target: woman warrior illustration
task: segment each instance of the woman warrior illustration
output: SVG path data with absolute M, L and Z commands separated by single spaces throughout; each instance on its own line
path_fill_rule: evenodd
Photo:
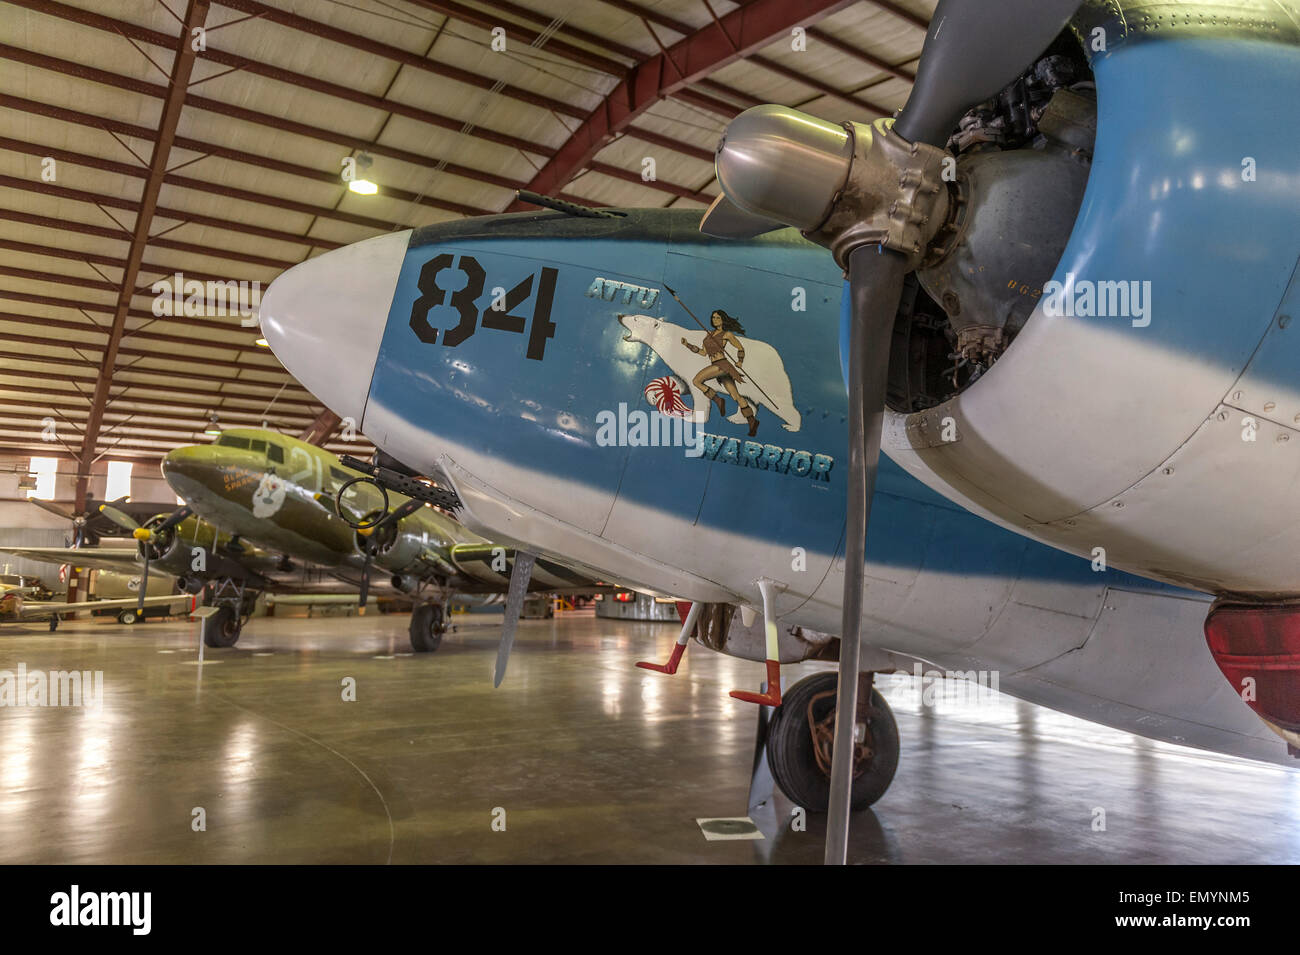
M 749 425 L 749 437 L 755 436 L 759 423 L 753 409 L 738 392 L 737 383 L 746 380 L 742 373 L 745 351 L 737 336 L 745 334 L 744 329 L 740 322 L 724 310 L 718 309 L 711 313 L 712 330 L 705 334 L 701 348 L 690 344 L 685 338 L 681 339 L 682 344 L 696 354 L 704 353 L 711 362 L 693 378 L 693 384 L 703 392 L 707 399 L 715 404 L 720 414 L 725 415 L 725 400 L 706 383 L 710 380 L 715 380 L 722 385 L 736 404 Z M 734 365 L 725 352 L 726 344 L 733 345 L 738 353 Z

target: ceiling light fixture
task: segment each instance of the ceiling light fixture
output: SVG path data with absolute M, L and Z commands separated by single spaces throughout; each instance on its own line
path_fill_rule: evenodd
M 347 182 L 349 190 L 360 195 L 375 195 L 378 191 L 378 185 L 366 177 L 373 162 L 372 157 L 365 153 L 359 153 L 355 160 L 355 176 Z
M 223 432 L 219 424 L 217 413 L 214 411 L 210 413 L 207 427 L 204 429 L 204 433 L 210 435 L 218 435 Z

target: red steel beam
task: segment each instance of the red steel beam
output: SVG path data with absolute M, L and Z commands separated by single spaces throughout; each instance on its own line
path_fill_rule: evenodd
M 127 263 L 124 259 L 39 244 L 0 239 L 0 248 L 30 254 L 100 264 L 115 268 L 124 268 Z M 251 279 L 206 272 L 170 265 L 141 263 L 142 272 L 155 272 L 166 275 L 182 271 L 188 277 L 203 281 L 254 281 Z M 73 276 L 53 275 L 47 280 L 56 282 Z M 113 238 L 129 239 L 128 235 L 112 235 Z M 6 210 L 0 209 L 0 219 L 4 219 Z M 138 295 L 143 290 L 137 288 Z
M 173 367 L 168 373 L 175 377 L 181 376 L 218 382 L 228 381 L 227 377 L 206 375 L 183 368 L 182 364 L 195 364 L 201 367 L 231 368 L 239 372 L 248 371 L 278 375 L 270 380 L 252 379 L 255 383 L 273 386 L 297 384 L 278 366 L 274 366 L 212 358 L 200 355 L 186 354 L 183 358 L 172 352 L 156 349 L 145 349 L 122 345 L 117 351 L 121 355 L 162 359 L 173 363 Z M 0 327 L 0 341 L 79 351 L 106 351 L 106 343 L 93 343 L 85 342 L 71 343 L 54 341 L 36 336 L 17 334 Z M 44 361 L 59 364 L 85 364 L 86 358 L 64 358 L 60 356 L 25 354 L 15 357 L 19 360 Z M 161 372 L 137 365 L 132 365 L 121 370 Z M 210 349 L 221 350 L 223 345 L 202 345 Z
M 168 386 L 139 382 L 119 383 L 125 386 L 117 395 L 110 397 L 110 406 L 123 401 L 131 403 L 148 402 L 159 407 L 170 406 L 212 408 L 212 402 L 195 402 L 175 397 Z M 243 401 L 262 406 L 267 396 L 263 394 L 243 394 L 236 392 L 193 390 L 185 393 L 192 397 L 209 396 L 220 401 L 220 410 L 234 407 L 223 403 L 229 401 Z M 282 395 L 274 400 L 276 408 L 289 407 L 311 409 L 301 414 L 308 417 L 319 407 L 319 402 L 309 396 L 300 398 L 293 395 Z M 16 371 L 0 369 L 0 388 L 12 388 L 31 389 L 32 378 Z M 40 371 L 39 376 L 40 382 L 54 381 L 78 384 L 92 382 L 92 378 Z M 58 389 L 59 394 L 90 399 L 90 394 L 78 390 Z M 5 377 L 14 379 L 18 384 L 10 385 L 5 383 Z M 20 359 L 35 363 L 41 360 L 28 358 Z M 76 363 L 84 371 L 85 363 Z M 232 381 L 223 379 L 223 387 Z M 235 379 L 233 383 L 242 384 L 242 380 Z M 127 391 L 131 391 L 132 397 L 125 396 Z M 233 408 L 242 411 L 251 409 Z M 151 392 L 162 392 L 156 396 Z
M 191 94 L 187 99 L 188 106 L 274 129 L 344 146 L 350 149 L 394 158 L 425 169 L 437 166 L 448 174 L 514 191 L 525 186 L 518 180 L 374 142 L 352 134 L 317 127 L 285 118 L 272 116 L 206 97 Z M 0 59 L 5 59 L 157 98 L 165 97 L 166 87 L 124 75 L 86 66 L 75 61 L 47 55 L 0 43 Z M 302 211 L 305 205 L 277 197 L 224 187 L 169 173 L 166 183 Z M 694 190 L 665 181 L 645 183 L 636 173 L 605 164 L 602 173 L 682 197 L 693 197 Z M 65 150 L 50 149 L 44 153 L 37 153 L 35 147 L 22 148 L 19 141 L 0 137 L 0 144 L 16 151 L 56 157 L 79 155 Z M 439 199 L 435 202 L 439 207 L 465 215 L 488 214 L 489 210 Z M 139 171 L 139 167 L 106 159 L 82 163 L 129 175 L 125 170 Z M 378 228 L 373 220 L 332 209 L 317 214 Z M 574 201 L 585 203 L 580 197 L 566 197 Z
M 360 90 L 224 51 L 208 43 L 203 53 L 203 59 L 233 69 L 271 79 L 339 99 L 347 100 L 405 117 L 436 127 L 462 132 L 465 122 L 418 107 L 368 94 Z M 115 34 L 157 46 L 172 47 L 173 38 L 164 33 L 51 0 L 4 0 L 9 3 L 80 24 L 105 33 Z M 477 126 L 466 134 L 477 139 L 548 157 L 554 150 L 547 146 L 501 132 Z
M 154 330 L 145 331 L 148 325 L 135 329 L 127 328 L 122 338 L 130 338 L 137 342 L 146 341 L 180 345 L 188 347 L 211 347 L 255 354 L 265 354 L 266 349 L 250 341 L 240 342 L 225 341 L 210 337 L 200 338 L 171 334 Z M 83 322 L 75 322 L 4 312 L 0 312 L 0 321 L 23 325 L 27 328 L 56 329 L 71 331 L 81 334 L 109 334 L 107 329 Z M 39 340 L 50 346 L 71 347 L 61 340 Z M 77 343 L 88 348 L 102 348 L 102 343 L 86 341 Z M 237 332 L 242 330 L 228 326 L 224 331 Z M 242 329 L 247 338 L 252 329 Z M 0 273 L 7 271 L 0 267 Z
M 158 419 L 167 421 L 200 423 L 200 429 L 207 419 L 207 413 L 198 411 L 187 414 L 176 414 L 152 410 L 115 410 L 111 407 L 106 410 L 104 418 L 105 424 L 117 423 L 119 419 Z M 76 424 L 81 424 L 81 417 L 87 410 L 84 404 L 52 400 L 47 396 L 43 396 L 38 400 L 26 398 L 8 398 L 13 407 L 32 406 L 39 414 L 41 409 L 47 409 L 72 412 L 71 419 Z M 241 411 L 222 407 L 219 415 L 227 419 L 248 419 L 256 423 L 264 419 L 253 410 Z M 302 414 L 280 414 L 273 415 L 278 423 L 294 422 L 295 426 L 307 420 Z
M 297 435 L 298 439 L 316 445 L 321 445 L 332 438 L 342 420 L 338 415 L 326 408 L 319 414 L 315 420 Z
M 188 150 L 339 187 L 342 183 L 338 172 L 325 171 L 200 140 L 178 135 L 173 142 L 175 148 Z M 148 128 L 19 97 L 0 95 L 0 101 L 7 107 L 36 115 L 42 115 L 89 128 L 99 129 L 152 142 L 155 134 Z M 379 185 L 379 195 L 405 202 L 415 202 L 428 207 L 465 215 L 487 214 L 490 210 L 415 193 L 394 187 Z M 289 241 L 303 242 L 301 236 Z M 337 247 L 338 243 L 330 243 L 329 248 Z
M 72 309 L 80 311 L 113 314 L 116 308 L 111 304 L 105 304 L 0 288 L 0 300 L 12 300 Z M 131 308 L 127 311 L 128 317 L 136 317 L 156 321 L 181 322 L 192 327 L 207 328 L 217 331 L 234 331 L 242 328 L 250 333 L 253 329 L 212 319 L 206 316 L 200 317 L 174 316 L 154 316 L 151 309 Z M 33 321 L 43 321 L 33 317 Z
M 49 444 L 43 444 L 38 440 L 28 443 L 23 443 L 23 439 L 17 438 L 12 440 L 0 440 L 0 454 L 7 456 L 41 456 L 76 461 L 76 457 L 68 452 L 52 450 Z M 120 461 L 146 465 L 161 465 L 162 457 L 147 457 L 128 454 L 119 454 L 107 453 L 101 460 L 106 461 Z
M 190 177 L 163 173 L 162 182 L 179 187 L 262 205 L 277 207 L 307 215 L 317 215 L 383 231 L 403 227 L 396 223 L 286 199 L 282 197 L 207 182 Z M 147 178 L 148 171 L 140 167 L 47 145 L 31 143 L 0 136 L 0 147 L 28 155 L 49 156 L 63 162 L 95 168 L 133 178 Z
M 209 10 L 209 0 L 189 0 L 180 33 L 176 40 L 167 94 L 136 220 L 115 313 L 101 362 L 81 450 L 81 471 L 87 467 L 97 447 L 101 425 L 126 324 L 127 314 L 134 292 L 157 202 L 166 174 L 167 164 L 195 61 L 191 40 L 192 33 L 203 26 Z M 76 511 L 84 510 L 89 478 L 83 476 L 78 479 L 76 489 Z
M 408 0 L 413 4 L 489 31 L 497 27 L 503 28 L 507 36 L 530 46 L 537 43 L 541 36 L 537 32 L 508 21 L 497 15 L 469 7 L 454 0 Z M 551 36 L 542 47 L 567 59 L 614 76 L 623 76 L 628 65 Z M 507 11 L 514 6 L 507 0 L 500 2 L 494 0 L 493 6 Z M 615 46 L 607 38 L 602 45 L 609 50 Z
M 527 186 L 532 191 L 547 194 L 557 192 L 577 173 L 591 164 L 597 154 L 648 108 L 725 65 L 752 54 L 798 26 L 805 27 L 851 4 L 853 0 L 756 0 L 709 23 L 663 52 L 635 66 L 573 133 L 554 158 L 548 161 Z M 522 207 L 518 200 L 510 206 L 511 211 Z
M 804 74 L 768 57 L 756 54 L 749 56 L 748 61 L 777 74 L 807 86 L 824 95 L 836 98 L 877 117 L 891 116 L 893 111 L 848 92 L 842 91 L 826 83 Z
M 495 78 L 481 76 L 423 57 L 419 54 L 383 43 L 252 0 L 217 0 L 219 5 L 357 50 L 369 53 L 409 67 L 449 78 L 486 91 L 494 91 L 502 95 L 550 112 L 578 119 L 586 117 L 586 111 L 572 104 L 542 96 L 516 86 L 506 85 L 497 90 Z M 670 137 L 632 126 L 626 135 L 708 162 L 713 161 L 711 152 L 676 141 Z
M 174 357 L 164 352 L 151 351 L 143 353 L 145 357 L 151 357 L 172 361 L 169 368 L 155 368 L 134 364 L 119 369 L 114 383 L 122 383 L 121 376 L 125 374 L 145 374 L 165 377 L 168 384 L 161 387 L 174 387 L 177 376 L 183 376 L 191 381 L 210 382 L 223 386 L 234 384 L 257 386 L 274 390 L 282 387 L 295 388 L 296 383 L 286 375 L 269 380 L 254 378 L 238 378 L 177 369 Z M 9 361 L 49 364 L 85 368 L 87 362 L 82 358 L 67 358 L 56 356 L 27 354 L 9 357 Z M 226 361 L 206 359 L 194 360 L 203 367 L 230 368 L 238 373 L 250 370 L 249 366 Z M 16 337 L 0 334 L 0 341 L 8 341 Z M 139 354 L 139 350 L 130 349 L 122 354 Z M 259 372 L 274 370 L 258 367 L 250 369 Z M 299 387 L 303 395 L 309 394 Z
M 806 34 L 842 53 L 910 83 L 915 80 L 915 74 L 896 66 L 877 56 L 843 41 L 828 31 L 817 27 L 809 27 Z M 693 32 L 695 28 L 690 24 L 671 17 L 654 8 L 641 6 L 629 0 L 599 0 L 604 4 L 645 19 L 685 36 Z M 908 21 L 916 23 L 924 30 L 928 28 L 919 18 L 907 13 Z
M 199 225 L 301 245 L 312 245 L 326 249 L 339 248 L 343 243 L 322 239 L 313 239 L 297 234 L 158 205 L 155 210 L 155 218 L 183 220 Z M 138 203 L 134 201 L 0 174 L 0 185 L 18 190 L 52 195 L 84 203 L 125 210 L 134 213 L 138 211 Z M 0 218 L 88 234 L 129 240 L 131 233 L 116 229 L 108 229 L 69 221 L 57 220 L 12 210 L 0 210 Z M 50 222 L 60 222 L 61 225 L 50 226 Z

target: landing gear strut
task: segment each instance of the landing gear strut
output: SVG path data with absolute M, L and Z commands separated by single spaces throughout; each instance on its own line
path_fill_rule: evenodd
M 768 764 L 777 785 L 797 805 L 811 812 L 826 812 L 829 806 L 831 759 L 837 692 L 837 673 L 825 672 L 806 677 L 789 689 L 771 721 L 767 742 Z M 872 684 L 872 673 L 862 673 L 860 677 L 855 736 L 851 808 L 855 811 L 868 807 L 884 795 L 894 777 L 899 754 L 898 728 L 888 705 Z
M 412 648 L 417 652 L 434 652 L 440 647 L 443 636 L 448 629 L 445 606 L 439 603 L 429 602 L 420 604 L 412 611 L 409 627 L 409 635 Z
M 236 581 L 226 577 L 212 585 L 204 601 L 204 606 L 214 606 L 218 608 L 215 614 L 203 619 L 202 634 L 205 645 L 214 648 L 226 648 L 235 646 L 239 639 L 243 624 L 252 613 L 259 593 L 245 589 L 243 581 Z

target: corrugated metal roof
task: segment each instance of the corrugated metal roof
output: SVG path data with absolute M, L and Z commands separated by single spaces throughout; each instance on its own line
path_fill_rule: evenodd
M 525 0 L 214 0 L 204 17 L 206 49 L 197 51 L 165 166 L 103 413 L 103 429 L 89 440 L 89 454 L 150 461 L 177 444 L 198 440 L 211 411 L 227 425 L 267 423 L 293 434 L 305 429 L 322 408 L 234 316 L 154 317 L 152 283 L 179 271 L 189 278 L 268 282 L 285 267 L 325 250 L 394 229 L 505 209 L 552 159 L 571 157 L 573 133 L 601 115 L 631 68 L 676 67 L 689 46 L 692 61 L 718 23 L 788 24 L 737 59 L 728 49 L 670 96 L 654 101 L 552 190 L 595 205 L 704 207 L 716 194 L 711 155 L 728 118 L 752 103 L 777 101 L 835 120 L 868 120 L 902 106 L 936 0 L 864 0 L 854 3 L 699 0 Z M 0 348 L 0 454 L 51 451 L 39 438 L 44 418 L 60 420 L 67 455 L 79 454 L 119 296 L 184 21 L 195 0 L 0 0 Z M 363 151 L 374 159 L 367 176 L 382 186 L 379 196 L 357 196 L 339 179 L 343 160 Z M 807 50 L 792 49 L 790 22 L 808 26 Z M 334 439 L 329 448 L 368 454 L 365 442 Z M 640 178 L 646 157 L 655 159 L 656 181 Z M 505 50 L 491 47 L 495 27 L 506 31 Z

